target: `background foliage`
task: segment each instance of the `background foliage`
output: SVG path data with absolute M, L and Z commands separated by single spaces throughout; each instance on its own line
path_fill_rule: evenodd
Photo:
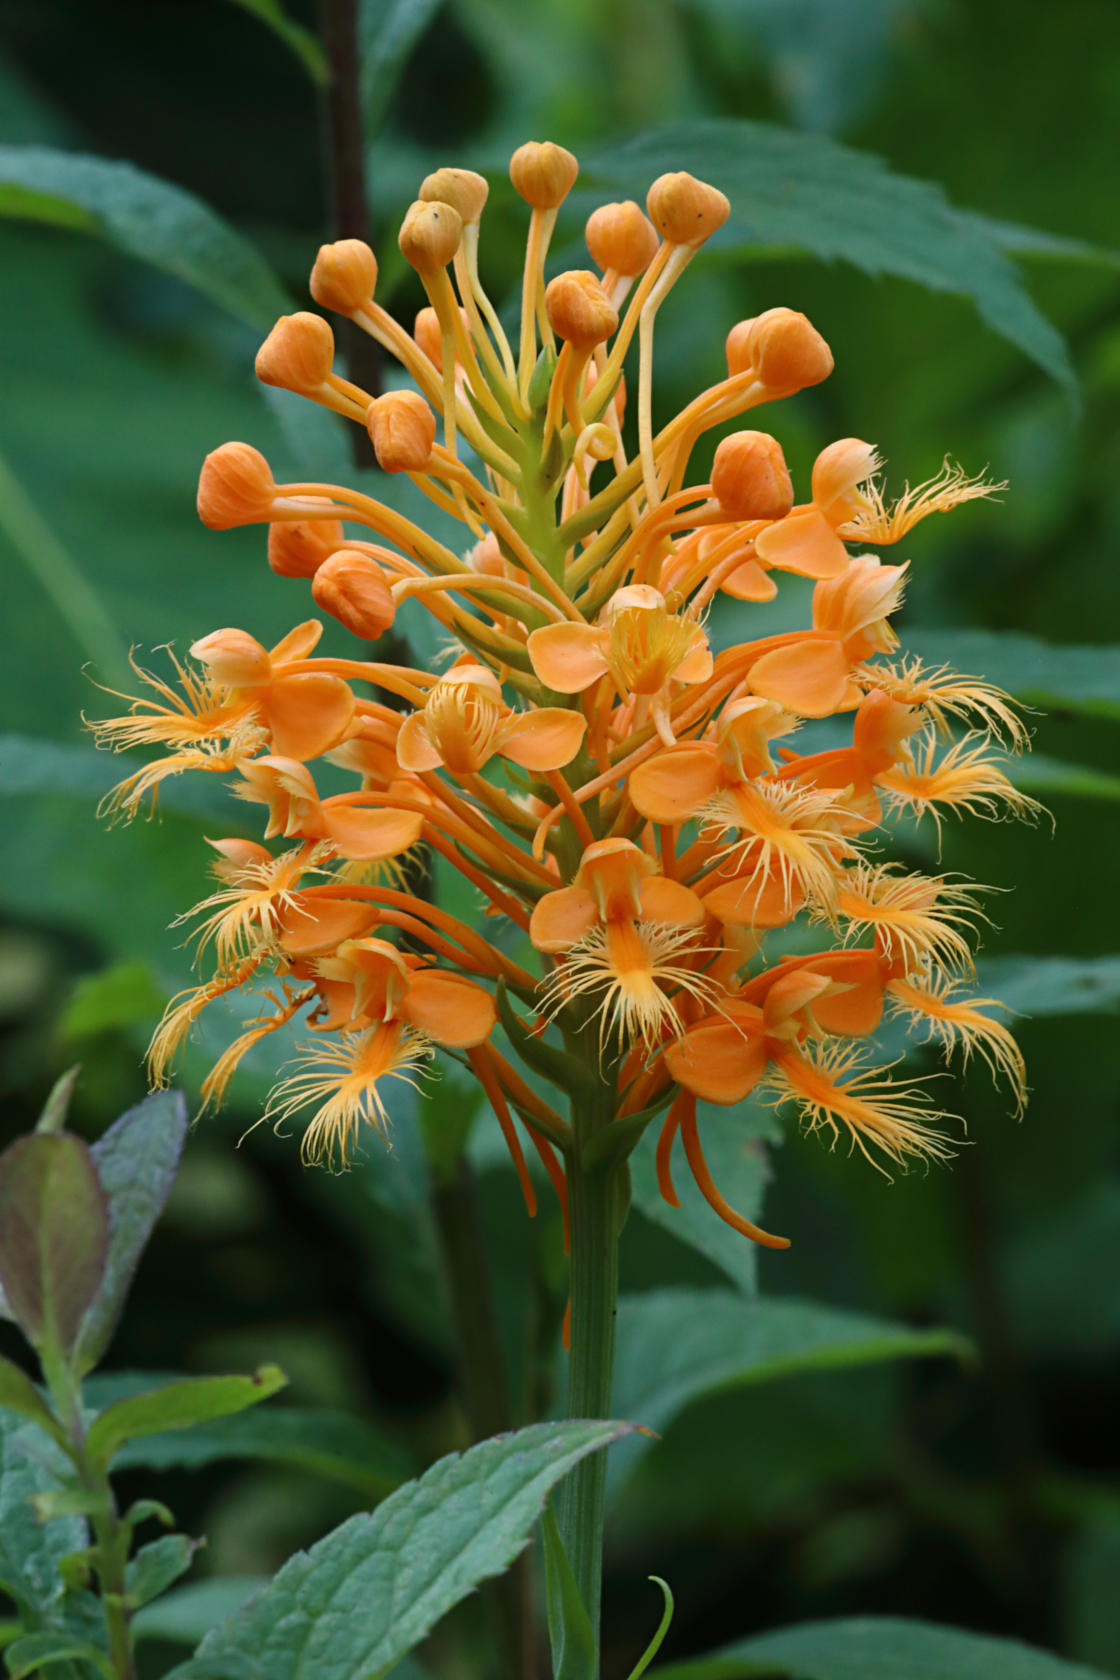
M 1016 890 L 998 900 L 983 975 L 1017 1007 L 1035 1095 L 1017 1127 L 978 1073 L 961 1096 L 972 1140 L 954 1168 L 887 1184 L 858 1164 L 776 1132 L 766 1117 L 724 1121 L 728 1170 L 767 1190 L 766 1220 L 795 1246 L 758 1260 L 775 1381 L 743 1387 L 742 1296 L 756 1287 L 756 1261 L 690 1213 L 669 1217 L 635 1168 L 636 1206 L 627 1231 L 617 1414 L 659 1427 L 663 1442 L 619 1445 L 607 1604 L 608 1672 L 625 1672 L 655 1615 L 649 1571 L 672 1579 L 680 1612 L 663 1655 L 675 1660 L 792 1620 L 880 1612 L 1017 1635 L 1120 1675 L 1120 1471 L 1114 1422 L 1120 1391 L 1120 1184 L 1113 1043 L 1120 982 L 1120 903 L 1111 883 L 1118 836 L 1120 687 L 1115 551 L 1120 529 L 1115 151 L 1120 35 L 1109 0 L 1024 8 L 1005 0 L 620 0 L 608 7 L 567 0 L 402 0 L 366 7 L 365 86 L 381 291 L 404 320 L 422 301 L 395 258 L 395 227 L 421 175 L 446 161 L 495 172 L 482 261 L 497 296 L 512 285 L 523 221 L 500 172 L 514 144 L 549 135 L 576 150 L 600 196 L 638 195 L 661 168 L 692 167 L 733 194 L 736 220 L 690 272 L 659 320 L 659 401 L 667 414 L 720 373 L 724 325 L 779 302 L 805 311 L 834 347 L 837 373 L 775 420 L 796 477 L 829 439 L 855 433 L 881 445 L 896 482 L 933 473 L 945 452 L 1011 483 L 1001 506 L 977 505 L 914 532 L 906 639 L 1037 699 L 1035 759 L 1020 776 L 1054 811 L 1057 829 L 971 826 L 946 835 L 943 865 Z M 0 210 L 0 312 L 5 374 L 0 426 L 0 542 L 4 571 L 0 981 L 5 1141 L 31 1124 L 55 1075 L 81 1059 L 73 1122 L 91 1138 L 144 1090 L 138 1057 L 163 1000 L 188 974 L 167 920 L 198 897 L 219 798 L 169 789 L 159 820 L 107 834 L 92 812 L 115 770 L 84 743 L 79 713 L 103 706 L 89 677 L 114 685 L 129 645 L 186 644 L 224 622 L 273 640 L 307 609 L 265 566 L 261 532 L 205 533 L 191 511 L 201 455 L 231 436 L 256 442 L 281 470 L 346 461 L 336 434 L 255 387 L 251 356 L 275 313 L 299 299 L 324 225 L 314 38 L 268 28 L 274 6 L 222 0 L 0 0 Z M 236 1108 L 195 1132 L 111 1359 L 115 1369 L 214 1371 L 276 1359 L 291 1377 L 289 1423 L 262 1426 L 267 1407 L 191 1433 L 192 1451 L 134 1442 L 134 1465 L 160 1464 L 180 1526 L 210 1541 L 178 1599 L 148 1613 L 152 1673 L 166 1666 L 177 1613 L 193 1633 L 229 1599 L 228 1577 L 256 1578 L 465 1439 L 419 1138 L 446 1135 L 468 1098 L 449 1076 L 396 1124 L 393 1150 L 343 1179 L 301 1170 L 295 1144 L 257 1129 L 251 1065 Z M 485 1123 L 469 1139 L 518 1423 L 545 1401 L 563 1276 L 556 1220 L 529 1225 Z M 434 1666 L 450 1678 L 482 1619 L 469 1602 L 435 1635 Z M 193 196 L 155 198 L 130 165 Z M 563 260 L 582 259 L 577 192 Z M 893 1362 L 885 1334 L 930 1357 Z M 839 1308 L 818 1333 L 797 1314 Z M 980 1350 L 963 1362 L 944 1326 Z

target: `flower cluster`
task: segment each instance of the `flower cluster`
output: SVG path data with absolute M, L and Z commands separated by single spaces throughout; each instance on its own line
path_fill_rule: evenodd
M 722 193 L 684 173 L 660 177 L 646 201 L 605 204 L 585 224 L 592 268 L 545 276 L 550 237 L 578 165 L 560 146 L 530 143 L 515 152 L 509 173 L 530 209 L 519 338 L 511 344 L 480 280 L 477 257 L 487 182 L 469 170 L 443 169 L 426 178 L 398 238 L 430 301 L 409 333 L 375 301 L 377 261 L 353 239 L 322 247 L 310 280 L 315 302 L 353 321 L 401 364 L 408 384 L 374 399 L 335 371 L 333 331 L 317 313 L 282 317 L 260 349 L 257 374 L 367 428 L 382 471 L 403 475 L 470 534 L 459 554 L 387 504 L 340 485 L 276 482 L 265 458 L 247 443 L 226 443 L 204 462 L 197 505 L 208 527 L 268 524 L 268 562 L 363 643 L 426 609 L 447 633 L 450 660 L 437 672 L 366 658 L 317 657 L 321 621 L 308 618 L 269 650 L 243 629 L 221 628 L 194 644 L 174 686 L 152 676 L 127 716 L 94 725 L 105 745 L 162 744 L 170 751 L 117 788 L 112 806 L 128 815 L 168 777 L 193 768 L 233 776 L 236 795 L 266 812 L 262 841 L 215 840 L 217 889 L 190 913 L 215 972 L 171 1003 L 150 1051 L 156 1081 L 203 1010 L 221 996 L 265 983 L 262 1009 L 209 1073 L 203 1097 L 218 1102 L 245 1051 L 299 1016 L 312 1036 L 266 1110 L 277 1122 L 306 1113 L 305 1155 L 345 1164 L 365 1124 L 386 1131 L 386 1081 L 415 1078 L 438 1046 L 473 1069 L 501 1125 L 531 1207 L 522 1138 L 534 1145 L 562 1199 L 586 1081 L 607 1093 L 608 1128 L 629 1141 L 660 1115 L 659 1182 L 674 1203 L 669 1159 L 678 1133 L 695 1180 L 721 1216 L 759 1241 L 781 1245 L 731 1210 L 710 1179 L 697 1130 L 697 1100 L 735 1106 L 756 1088 L 873 1158 L 941 1157 L 949 1151 L 925 1085 L 867 1065 L 863 1047 L 888 1007 L 949 1050 L 979 1054 L 1023 1102 L 1024 1064 L 993 1000 L 969 995 L 979 890 L 943 874 L 911 873 L 880 856 L 884 824 L 898 814 L 1025 813 L 1030 806 L 1000 768 L 999 751 L 1024 745 L 1024 729 L 1000 690 L 899 656 L 893 623 L 907 571 L 865 550 L 899 542 L 921 518 L 992 490 L 952 468 L 888 506 L 874 447 L 846 437 L 822 450 L 799 503 L 777 438 L 750 428 L 721 436 L 707 482 L 693 482 L 692 455 L 704 434 L 827 378 L 830 348 L 804 315 L 779 307 L 734 325 L 726 340 L 727 374 L 655 431 L 651 384 L 656 316 L 667 293 L 730 209 Z M 763 609 L 788 574 L 813 580 L 811 624 L 717 649 L 706 628 L 718 595 Z M 437 853 L 477 890 L 478 922 L 453 917 L 417 885 L 416 849 Z M 802 722 L 836 718 L 841 744 L 801 753 L 794 743 Z M 626 442 L 624 362 L 637 369 L 636 451 Z M 354 779 L 350 792 L 322 794 L 312 765 L 324 759 Z M 548 1080 L 573 1097 L 574 1125 L 541 1094 Z

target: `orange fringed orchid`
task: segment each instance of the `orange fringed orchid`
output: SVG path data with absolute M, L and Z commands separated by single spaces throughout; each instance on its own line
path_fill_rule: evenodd
M 319 251 L 310 292 L 395 357 L 413 387 L 376 398 L 333 371 L 333 332 L 307 311 L 282 319 L 261 350 L 257 372 L 367 429 L 383 472 L 402 475 L 464 530 L 455 548 L 370 491 L 316 482 L 280 483 L 251 444 L 223 444 L 204 462 L 197 505 L 210 528 L 265 525 L 273 573 L 357 639 L 348 652 L 320 651 L 321 620 L 303 620 L 271 651 L 242 629 L 215 630 L 120 716 L 93 725 L 104 746 L 164 745 L 165 757 L 130 774 L 108 803 L 127 816 L 169 776 L 194 768 L 226 775 L 249 808 L 265 808 L 258 839 L 216 838 L 216 888 L 193 911 L 197 956 L 217 968 L 172 1002 L 151 1046 L 156 1081 L 204 1009 L 254 985 L 265 1000 L 206 1080 L 204 1097 L 217 1102 L 249 1047 L 301 1021 L 310 1038 L 273 1092 L 267 1118 L 303 1123 L 305 1156 L 345 1165 L 367 1131 L 389 1131 L 393 1080 L 415 1080 L 436 1053 L 461 1061 L 482 1084 L 534 1207 L 521 1141 L 527 1135 L 560 1195 L 594 1152 L 617 1163 L 659 1114 L 658 1180 L 671 1203 L 674 1142 L 717 1215 L 759 1242 L 782 1245 L 729 1206 L 706 1167 L 697 1102 L 736 1107 L 755 1091 L 876 1160 L 940 1159 L 950 1151 L 924 1087 L 873 1065 L 873 1037 L 887 1008 L 947 1052 L 977 1053 L 1023 1104 L 1023 1060 L 993 1001 L 968 991 L 980 912 L 976 888 L 944 875 L 913 874 L 883 856 L 884 824 L 893 814 L 1030 814 L 997 755 L 1026 741 L 1009 699 L 989 684 L 898 655 L 897 616 L 908 566 L 865 551 L 900 541 L 919 519 L 1000 489 L 950 467 L 889 505 L 873 445 L 846 437 L 821 450 L 800 503 L 777 435 L 749 427 L 722 436 L 708 480 L 692 464 L 704 434 L 827 378 L 833 355 L 806 317 L 780 306 L 730 328 L 726 372 L 657 430 L 652 400 L 654 321 L 665 296 L 730 209 L 722 193 L 682 173 L 654 182 L 646 204 L 605 204 L 586 224 L 591 268 L 543 278 L 552 231 L 579 166 L 561 147 L 531 143 L 515 153 L 510 175 L 531 209 L 519 332 L 511 343 L 483 286 L 477 259 L 487 182 L 469 170 L 442 169 L 423 183 L 399 239 L 429 299 L 411 332 L 376 301 L 377 264 L 366 245 L 346 239 Z M 428 612 L 452 655 L 437 671 L 370 657 L 365 643 Z M 485 914 L 461 919 L 415 888 L 417 851 L 433 851 L 465 878 Z M 789 574 L 814 580 L 811 623 L 768 636 L 763 611 Z M 720 635 L 721 592 L 759 612 L 757 638 L 729 645 Z M 845 734 L 826 750 L 797 751 L 801 722 L 831 717 Z M 629 356 L 636 443 L 622 431 Z M 808 942 L 823 929 L 831 947 L 800 956 Z

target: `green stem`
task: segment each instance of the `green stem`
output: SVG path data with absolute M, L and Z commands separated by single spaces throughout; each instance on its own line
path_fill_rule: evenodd
M 610 1417 L 619 1271 L 618 1250 L 626 1169 L 597 1167 L 586 1170 L 581 1157 L 586 1144 L 613 1116 L 614 1092 L 604 1085 L 602 1102 L 573 1109 L 575 1143 L 569 1176 L 571 1260 L 570 1275 L 571 1331 L 565 1411 L 566 1418 L 606 1419 Z M 598 1652 L 606 1488 L 606 1454 L 596 1453 L 583 1460 L 565 1481 L 558 1500 L 558 1521 L 574 1578 L 589 1615 Z

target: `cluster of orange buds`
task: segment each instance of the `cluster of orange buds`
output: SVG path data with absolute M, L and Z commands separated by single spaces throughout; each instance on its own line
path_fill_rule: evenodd
M 488 183 L 472 171 L 444 168 L 425 179 L 398 238 L 429 299 L 410 333 L 375 300 L 377 261 L 354 239 L 322 247 L 310 278 L 314 301 L 352 321 L 400 363 L 403 383 L 375 399 L 335 371 L 332 328 L 316 313 L 282 317 L 259 351 L 257 373 L 367 428 L 378 461 L 468 528 L 463 554 L 367 493 L 318 482 L 277 483 L 265 458 L 247 443 L 225 443 L 204 462 L 197 507 L 210 528 L 266 524 L 272 571 L 308 583 L 315 605 L 365 643 L 426 610 L 446 632 L 449 658 L 439 673 L 375 659 L 316 656 L 321 621 L 304 621 L 269 651 L 243 629 L 222 628 L 195 643 L 174 684 L 154 678 L 127 715 L 94 726 L 108 746 L 161 743 L 171 750 L 118 787 L 112 806 L 128 815 L 169 776 L 194 767 L 234 775 L 236 796 L 268 811 L 262 841 L 217 840 L 217 889 L 196 908 L 199 956 L 213 952 L 215 973 L 171 1002 L 150 1052 L 157 1081 L 200 1012 L 218 998 L 266 981 L 265 1004 L 208 1075 L 203 1097 L 218 1102 L 245 1051 L 299 1016 L 312 1036 L 265 1111 L 278 1122 L 306 1115 L 305 1154 L 345 1165 L 365 1124 L 387 1130 L 386 1081 L 415 1078 L 437 1049 L 473 1069 L 500 1123 L 532 1207 L 522 1140 L 532 1142 L 563 1200 L 566 1172 L 586 1148 L 586 1096 L 623 1153 L 657 1116 L 661 1189 L 674 1202 L 669 1160 L 678 1132 L 696 1182 L 721 1216 L 758 1240 L 779 1244 L 729 1208 L 707 1171 L 697 1127 L 697 1101 L 735 1106 L 756 1089 L 873 1158 L 941 1157 L 949 1150 L 924 1085 L 867 1065 L 864 1048 L 889 1006 L 947 1049 L 981 1055 L 1023 1103 L 1024 1064 L 992 1000 L 969 995 L 979 889 L 876 859 L 875 838 L 896 813 L 1027 813 L 998 756 L 1025 743 L 1006 696 L 986 683 L 894 657 L 906 569 L 863 550 L 900 541 L 921 518 L 995 489 L 952 468 L 888 506 L 872 445 L 844 438 L 822 450 L 800 503 L 776 436 L 726 424 L 826 379 L 834 364 L 827 343 L 803 315 L 779 306 L 731 328 L 726 373 L 657 431 L 652 408 L 653 331 L 661 302 L 730 208 L 722 193 L 685 173 L 661 176 L 639 204 L 603 204 L 585 224 L 592 267 L 545 276 L 550 236 L 579 166 L 561 146 L 529 143 L 513 154 L 510 177 L 530 209 L 519 338 L 511 344 L 479 278 L 478 241 Z M 763 608 L 787 574 L 813 580 L 811 623 L 798 630 L 713 648 L 719 594 Z M 477 920 L 453 916 L 420 887 L 409 857 L 426 847 L 476 890 Z M 790 743 L 803 720 L 839 719 L 838 746 L 803 753 Z M 624 428 L 626 358 L 637 364 L 636 449 Z M 349 791 L 321 794 L 311 764 L 322 759 L 354 780 Z M 723 428 L 706 482 L 689 472 L 697 443 Z

